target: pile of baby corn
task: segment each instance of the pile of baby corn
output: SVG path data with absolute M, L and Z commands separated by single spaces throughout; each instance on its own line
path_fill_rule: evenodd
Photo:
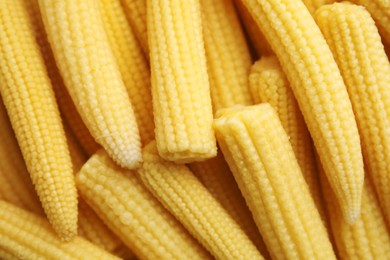
M 0 259 L 249 259 L 390 259 L 390 63 L 386 53 L 390 46 L 390 0 L 354 0 L 347 2 L 323 0 L 0 0 Z

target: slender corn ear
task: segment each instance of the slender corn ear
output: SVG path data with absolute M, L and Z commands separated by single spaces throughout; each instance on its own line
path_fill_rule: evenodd
M 0 201 L 0 212 L 3 212 L 0 216 L 0 248 L 2 248 L 19 259 L 108 259 L 120 259 L 103 250 L 80 237 L 76 236 L 72 241 L 65 243 L 58 238 L 48 222 L 44 219 L 36 215 L 21 209 L 4 201 Z
M 218 141 L 222 151 L 245 198 L 270 253 L 272 258 L 277 259 L 336 259 L 328 236 L 301 172 L 288 137 L 274 109 L 268 103 L 249 107 L 240 107 L 221 110 L 214 123 Z
M 0 96 L 0 125 L 1 129 L 0 134 L 0 198 L 17 206 L 31 211 L 35 213 L 42 214 L 43 212 L 41 205 L 33 186 L 28 172 L 22 155 L 13 131 L 4 105 Z
M 390 21 L 390 2 L 387 0 L 352 0 L 349 2 L 352 2 L 356 4 L 364 6 L 368 11 L 371 15 L 375 22 L 383 39 L 389 44 L 390 44 L 390 25 L 389 27 Z
M 260 253 L 236 222 L 232 218 L 185 165 L 179 165 L 172 162 L 166 161 L 159 156 L 155 142 L 152 142 L 145 147 L 143 151 L 143 166 L 138 172 L 142 180 L 146 186 L 159 200 L 187 229 L 216 259 L 263 259 Z
M 343 209 L 344 217 L 349 223 L 353 223 L 359 214 L 364 177 L 363 161 L 358 131 L 350 100 L 338 67 L 324 38 L 310 13 L 300 0 L 243 0 L 244 4 L 248 7 L 266 38 L 274 50 L 289 81 L 302 112 L 324 167 L 327 176 L 339 202 Z
M 97 142 L 103 146 L 111 157 L 120 165 L 127 168 L 135 168 L 139 166 L 141 159 L 141 147 L 139 134 L 134 113 L 114 57 L 109 45 L 100 16 L 97 1 L 89 0 L 80 2 L 76 0 L 57 1 L 53 0 L 39 0 L 40 8 L 46 30 L 59 68 L 69 92 L 84 122 Z
M 248 46 L 232 1 L 233 0 L 201 0 L 201 6 L 203 31 L 205 46 L 208 72 L 209 76 L 211 96 L 214 113 L 221 108 L 229 107 L 236 104 L 250 105 L 252 102 L 248 86 L 248 77 L 251 64 L 251 58 Z
M 187 232 L 176 219 L 167 212 L 164 208 L 147 190 L 143 185 L 138 175 L 134 172 L 127 171 L 119 167 L 101 150 L 91 157 L 78 174 L 76 180 L 80 193 L 87 202 L 104 221 L 140 259 L 210 259 L 208 253 Z
M 249 82 L 252 95 L 256 101 L 269 103 L 276 111 L 284 129 L 288 136 L 303 175 L 322 219 L 325 220 L 326 218 L 323 206 L 322 196 L 317 173 L 315 157 L 311 139 L 302 115 L 291 89 L 288 81 L 275 55 L 267 57 L 263 57 L 252 66 Z
M 148 58 L 149 52 L 148 40 L 147 31 L 147 20 L 146 15 L 147 5 L 146 7 L 147 0 L 121 0 L 124 9 L 128 20 L 147 58 Z
M 336 3 L 319 9 L 316 16 L 317 21 L 331 49 L 341 71 L 348 90 L 355 114 L 362 143 L 363 153 L 366 165 L 378 196 L 388 223 L 390 224 L 390 205 L 389 201 L 390 191 L 390 91 L 390 63 L 385 53 L 383 45 L 374 21 L 369 14 L 363 7 L 347 3 Z
M 28 14 L 21 0 L 1 1 L 0 8 L 0 50 L 2 58 L 0 62 L 0 91 L 28 169 L 47 216 L 56 231 L 63 240 L 69 240 L 76 234 L 77 226 L 77 193 L 72 173 L 71 161 L 61 120 L 49 79 L 45 70 L 45 66 L 34 38 L 34 33 L 28 18 Z
M 150 75 L 148 63 L 130 27 L 127 23 L 125 15 L 123 11 L 119 0 L 112 1 L 100 1 L 100 9 L 106 33 L 116 60 L 132 104 L 140 132 L 141 140 L 144 145 L 154 139 L 154 127 L 152 109 L 152 100 L 150 86 Z
M 305 5 L 312 15 L 314 16 L 315 13 L 317 9 L 324 5 L 331 4 L 337 1 L 338 0 L 302 0 Z
M 216 157 L 202 162 L 196 162 L 187 165 L 197 178 L 198 178 L 211 194 L 224 208 L 239 225 L 266 259 L 269 259 L 269 254 L 254 221 L 251 213 L 246 205 L 245 201 L 222 154 L 218 153 Z
M 200 4 L 198 0 L 181 1 L 169 0 L 165 1 L 153 0 L 148 0 L 147 20 L 152 82 L 153 109 L 156 128 L 155 130 L 158 150 L 160 154 L 164 159 L 182 163 L 202 160 L 216 156 L 216 143 L 212 127 L 213 118 L 205 55 L 202 34 Z

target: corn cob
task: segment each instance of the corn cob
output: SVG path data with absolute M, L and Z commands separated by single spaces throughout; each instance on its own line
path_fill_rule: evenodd
M 134 172 L 124 170 L 115 165 L 102 150 L 94 155 L 83 167 L 76 177 L 76 181 L 82 196 L 87 202 L 104 221 L 140 259 L 209 259 L 208 254 L 162 206 L 147 190 L 143 185 L 138 175 Z
M 201 5 L 203 32 L 205 45 L 207 65 L 210 83 L 210 87 L 213 109 L 215 112 L 222 108 L 228 107 L 236 104 L 249 105 L 252 103 L 248 87 L 248 77 L 251 64 L 251 56 L 233 4 L 232 0 L 201 0 Z
M 379 31 L 384 40 L 389 44 L 390 44 L 390 25 L 389 27 L 390 21 L 390 1 L 388 0 L 351 0 L 353 3 L 364 6 L 369 12 L 375 21 Z
M 0 124 L 1 128 L 0 137 L 0 195 L 1 199 L 5 200 L 17 206 L 34 212 L 41 215 L 43 212 L 40 203 L 33 186 L 28 172 L 22 155 L 7 115 L 7 112 L 0 97 Z
M 77 236 L 71 241 L 66 243 L 62 242 L 56 235 L 46 220 L 40 217 L 17 207 L 4 201 L 0 201 L 0 212 L 3 212 L 0 216 L 0 247 L 15 256 L 21 259 L 119 259 L 87 241 Z
M 316 16 L 317 22 L 325 37 L 331 49 L 341 71 L 353 106 L 361 138 L 364 158 L 368 171 L 373 181 L 374 187 L 379 197 L 386 219 L 390 224 L 390 204 L 388 199 L 390 195 L 390 91 L 390 64 L 387 57 L 374 21 L 369 14 L 363 7 L 347 3 L 337 3 L 332 5 L 325 6 L 319 9 Z
M 214 122 L 217 138 L 223 153 L 243 194 L 270 253 L 273 259 L 336 259 L 325 229 L 303 177 L 288 138 L 280 122 L 274 109 L 268 103 L 244 108 L 232 108 L 221 111 Z
M 19 258 L 11 254 L 11 253 L 4 249 L 0 247 L 0 259 L 7 260 L 19 260 Z
M 147 6 L 146 4 L 147 0 L 121 0 L 122 6 L 123 6 L 128 20 L 145 54 L 148 59 L 149 51 L 147 31 L 147 21 L 146 14 Z
M 218 153 L 216 157 L 203 162 L 196 162 L 187 165 L 197 178 L 198 178 L 211 194 L 224 208 L 240 226 L 266 259 L 270 259 L 266 247 L 260 234 L 259 233 L 255 224 L 251 213 L 247 207 L 244 199 L 222 154 Z
M 232 218 L 185 165 L 179 165 L 163 160 L 158 154 L 155 142 L 152 142 L 143 149 L 143 166 L 138 172 L 142 180 L 146 186 L 160 201 L 189 231 L 212 255 L 218 259 L 263 259 L 260 253 L 249 239 Z
M 243 0 L 244 4 L 248 7 L 266 38 L 275 52 L 288 79 L 302 112 L 324 167 L 327 176 L 339 202 L 342 207 L 344 218 L 352 224 L 359 214 L 364 177 L 363 162 L 358 132 L 350 100 L 337 65 L 327 44 L 313 18 L 300 0 Z
M 302 0 L 305 5 L 311 14 L 314 16 L 317 9 L 324 5 L 331 4 L 337 1 L 338 0 Z
M 203 44 L 200 7 L 199 0 L 190 0 L 185 2 L 170 0 L 166 1 L 148 0 L 147 20 L 150 54 L 152 85 L 153 109 L 156 128 L 155 130 L 158 150 L 160 154 L 164 159 L 182 163 L 207 159 L 216 156 L 216 143 L 212 127 L 212 110 L 205 55 Z
M 99 12 L 98 2 L 90 0 L 80 2 L 76 0 L 57 1 L 49 0 L 39 0 L 40 8 L 46 30 L 59 68 L 69 92 L 84 122 L 97 142 L 103 146 L 111 157 L 120 165 L 127 168 L 137 168 L 141 160 L 141 147 L 139 134 L 133 110 L 107 38 Z
M 106 33 L 123 79 L 132 103 L 139 128 L 142 142 L 144 145 L 150 142 L 154 137 L 154 127 L 152 109 L 152 100 L 150 88 L 150 75 L 148 63 L 143 54 L 142 50 L 126 20 L 125 15 L 120 4 L 120 0 L 114 1 L 100 1 L 100 8 Z
M 252 66 L 251 73 L 249 79 L 250 88 L 253 98 L 257 103 L 266 102 L 270 104 L 275 110 L 288 136 L 303 175 L 322 219 L 325 220 L 325 214 L 322 205 L 322 197 L 319 185 L 313 148 L 311 138 L 296 100 L 291 90 L 287 79 L 275 55 L 267 57 L 263 57 Z
M 29 22 L 27 11 L 24 7 L 22 0 L 1 1 L 0 8 L 0 50 L 2 57 L 0 64 L 0 91 L 28 169 L 47 216 L 56 231 L 63 240 L 71 239 L 76 233 L 77 227 L 77 194 L 72 173 L 72 167 L 63 127 L 49 79 L 46 73 L 44 63 L 35 40 L 33 30 Z

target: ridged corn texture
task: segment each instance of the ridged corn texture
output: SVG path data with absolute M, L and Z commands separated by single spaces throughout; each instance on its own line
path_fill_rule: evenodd
M 224 208 L 239 225 L 267 260 L 269 257 L 268 252 L 251 214 L 230 170 L 228 165 L 225 160 L 222 153 L 218 153 L 216 157 L 202 162 L 195 162 L 188 165 L 189 168 L 207 189 L 211 194 Z
M 147 58 L 149 54 L 148 37 L 147 32 L 147 20 L 146 16 L 147 4 L 147 0 L 121 0 L 124 9 L 128 20 Z
M 0 247 L 0 259 L 11 260 L 18 260 L 19 258 L 11 254 L 11 253 L 4 249 Z
M 350 100 L 340 72 L 329 48 L 320 30 L 302 1 L 298 0 L 243 0 L 277 56 L 288 79 L 308 127 L 331 185 L 344 212 L 344 217 L 349 223 L 353 223 L 359 215 L 364 176 L 363 161 L 358 131 Z
M 106 35 L 100 14 L 98 2 L 90 0 L 80 2 L 76 0 L 57 1 L 49 0 L 39 0 L 40 9 L 47 34 L 54 53 L 55 58 L 66 86 L 83 120 L 95 139 L 120 166 L 131 169 L 138 167 L 141 160 L 141 146 L 139 132 L 134 113 L 117 65 Z
M 48 222 L 44 219 L 34 214 L 21 209 L 4 201 L 0 201 L 0 212 L 3 212 L 0 216 L 0 247 L 19 259 L 97 259 L 119 259 L 82 238 L 77 236 L 67 243 L 62 242 L 55 233 Z
M 384 40 L 385 41 L 389 44 L 390 44 L 390 25 L 389 27 L 390 21 L 390 2 L 387 0 L 351 0 L 350 2 L 360 5 L 364 6 L 369 12 L 375 21 L 380 33 Z
M 137 173 L 132 171 L 127 171 L 117 166 L 107 155 L 104 151 L 100 150 L 92 157 L 88 161 L 83 167 L 76 177 L 76 182 L 82 196 L 93 209 L 104 221 L 140 259 L 209 259 L 210 257 L 205 249 L 202 248 L 195 239 L 191 237 L 178 221 L 154 198 L 142 183 Z
M 337 1 L 338 0 L 302 0 L 305 5 L 312 15 L 314 16 L 315 13 L 317 9 L 324 5 L 332 4 L 333 3 Z
M 201 18 L 200 2 L 196 0 L 183 1 L 173 0 L 162 1 L 156 0 L 147 0 L 147 24 L 150 55 L 153 107 L 156 139 L 159 153 L 164 159 L 181 163 L 203 160 L 216 156 L 216 142 L 212 126 L 213 118 L 209 83 L 207 74 L 206 59 L 203 40 Z
M 17 206 L 38 214 L 43 214 L 41 204 L 38 198 L 31 180 L 22 155 L 16 139 L 4 105 L 0 96 L 0 125 L 1 129 L 0 134 L 0 198 Z
M 72 172 L 72 167 L 63 127 L 54 95 L 39 48 L 35 40 L 33 30 L 28 18 L 28 14 L 21 0 L 14 1 L 1 1 L 0 8 L 0 51 L 2 58 L 0 62 L 0 91 L 33 183 L 49 221 L 63 240 L 69 240 L 76 234 L 77 226 L 77 193 Z
M 325 6 L 319 9 L 316 16 L 316 20 L 330 47 L 343 76 L 354 109 L 362 144 L 363 154 L 368 171 L 380 201 L 388 223 L 390 223 L 390 204 L 388 199 L 390 195 L 390 91 L 390 64 L 384 50 L 382 42 L 374 21 L 368 12 L 363 7 L 347 3 L 337 3 L 332 5 Z
M 249 49 L 237 15 L 232 0 L 200 0 L 201 7 L 204 42 L 206 52 L 207 68 L 209 78 L 212 103 L 214 113 L 222 108 L 229 107 L 236 104 L 247 105 L 252 104 L 248 86 L 248 77 L 251 64 L 251 58 Z
M 274 109 L 268 103 L 259 105 L 247 107 L 240 107 L 221 110 L 214 122 L 218 142 L 242 193 L 252 213 L 272 258 L 277 259 L 336 259 L 325 228 L 303 177 L 287 135 Z
M 286 131 L 305 180 L 308 185 L 311 194 L 322 219 L 326 219 L 323 207 L 322 197 L 317 173 L 316 164 L 312 142 L 301 112 L 285 75 L 280 66 L 278 59 L 274 56 L 264 56 L 252 66 L 249 78 L 249 83 L 251 92 L 254 99 L 257 103 L 265 102 L 270 104 L 276 111 L 285 131 Z
M 100 11 L 102 15 L 103 23 L 112 51 L 114 55 L 120 71 L 134 110 L 138 125 L 142 143 L 144 145 L 154 139 L 154 128 L 152 102 L 150 79 L 150 75 L 148 63 L 136 38 L 133 31 L 127 23 L 126 17 L 121 6 L 120 0 L 112 1 L 100 1 Z
M 159 156 L 155 142 L 152 142 L 145 147 L 143 151 L 143 167 L 137 172 L 146 186 L 152 193 L 187 229 L 212 255 L 218 259 L 263 259 L 260 253 L 234 220 L 208 191 L 194 175 L 185 165 L 180 165 L 164 160 Z

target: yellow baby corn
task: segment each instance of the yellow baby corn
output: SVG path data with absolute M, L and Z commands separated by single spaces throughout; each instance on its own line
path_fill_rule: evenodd
M 268 103 L 254 106 L 221 110 L 214 123 L 218 141 L 228 163 L 252 213 L 272 258 L 277 259 L 336 259 L 328 236 L 301 172 L 288 137 L 273 108 Z
M 127 21 L 119 0 L 112 1 L 100 1 L 100 11 L 102 15 L 103 22 L 113 53 L 115 57 L 134 110 L 140 132 L 141 140 L 144 145 L 150 142 L 154 137 L 154 126 L 152 110 L 152 100 L 150 86 L 150 75 L 148 63 L 144 56 L 143 52 L 130 27 L 127 23 Z
M 181 163 L 202 160 L 216 156 L 216 143 L 212 127 L 213 116 L 207 72 L 205 52 L 203 44 L 200 5 L 199 1 L 195 0 L 184 1 L 170 0 L 165 1 L 155 0 L 148 0 L 147 20 L 152 82 L 153 109 L 156 128 L 155 130 L 158 150 L 161 156 L 165 159 Z
M 204 247 L 208 249 L 213 256 L 219 259 L 264 259 L 250 240 L 231 217 L 185 165 L 178 165 L 174 163 L 163 160 L 158 154 L 155 142 L 152 142 L 145 147 L 143 151 L 143 167 L 138 171 L 142 180 L 148 188 L 162 203 L 187 229 L 191 234 L 199 240 Z
M 248 46 L 233 4 L 232 0 L 201 0 L 202 22 L 208 72 L 210 84 L 211 97 L 214 113 L 221 108 L 229 107 L 236 104 L 250 105 L 252 102 L 248 87 L 248 77 L 251 64 L 251 58 Z
M 319 182 L 317 174 L 316 165 L 311 138 L 296 100 L 290 88 L 289 83 L 276 57 L 275 56 L 263 57 L 252 66 L 249 82 L 251 92 L 254 100 L 258 103 L 265 102 L 270 104 L 276 111 L 285 131 L 289 137 L 291 144 L 305 180 L 308 185 L 311 194 L 322 218 L 326 219 L 322 205 L 321 191 L 319 187 Z
M 76 177 L 76 181 L 82 196 L 104 221 L 140 259 L 209 259 L 209 255 L 168 212 L 147 190 L 143 185 L 137 173 L 120 169 L 101 149 L 86 163 Z
M 19 260 L 19 258 L 18 257 L 11 254 L 11 253 L 4 249 L 0 247 L 0 259 L 9 260 Z
M 21 0 L 9 1 L 0 1 L 0 51 L 1 55 L 0 66 L 0 91 L 28 169 L 38 194 L 49 220 L 59 235 L 64 240 L 70 239 L 76 234 L 77 226 L 77 194 L 72 173 L 72 167 L 65 136 L 55 99 L 37 43 L 35 42 L 34 33 L 28 18 L 28 14 Z
M 39 214 L 43 213 L 41 205 L 33 186 L 28 172 L 22 155 L 13 131 L 4 105 L 0 96 L 0 129 L 1 127 L 0 136 L 0 195 L 1 199 L 5 200 L 17 206 L 34 212 Z
M 3 212 L 0 216 L 0 248 L 2 248 L 19 259 L 108 259 L 120 259 L 105 251 L 85 240 L 80 237 L 76 236 L 72 241 L 65 243 L 60 240 L 54 232 L 49 224 L 45 219 L 26 211 L 4 201 L 0 201 L 0 212 Z
M 128 20 L 141 46 L 148 59 L 149 51 L 148 43 L 147 28 L 147 22 L 146 14 L 147 6 L 146 4 L 147 0 L 121 0 L 123 6 Z
M 188 165 L 189 168 L 208 190 L 213 196 L 225 209 L 240 226 L 260 251 L 265 258 L 269 258 L 268 253 L 262 238 L 257 229 L 256 225 L 250 212 L 229 168 L 222 154 L 218 153 L 216 157 L 202 162 L 195 162 Z
M 324 5 L 330 4 L 335 2 L 338 0 L 302 0 L 305 5 L 312 15 L 314 16 L 315 13 L 317 9 Z
M 316 14 L 317 22 L 327 41 L 339 66 L 353 106 L 360 134 L 365 162 L 382 206 L 386 219 L 390 224 L 390 205 L 389 201 L 390 191 L 390 91 L 390 64 L 385 52 L 374 21 L 369 14 L 363 7 L 347 3 L 337 3 L 320 8 Z
M 300 0 L 243 0 L 275 52 L 288 79 L 305 119 L 332 188 L 343 209 L 344 217 L 349 223 L 353 223 L 359 214 L 364 176 L 363 162 L 358 132 L 350 100 L 337 65 L 327 44 L 313 18 Z
M 99 12 L 98 2 L 91 0 L 82 1 L 74 0 L 59 1 L 51 0 L 39 0 L 40 8 L 46 30 L 59 68 L 69 92 L 83 120 L 98 143 L 102 145 L 111 157 L 120 165 L 127 168 L 137 168 L 141 160 L 141 147 L 139 134 L 133 110 L 107 38 Z

